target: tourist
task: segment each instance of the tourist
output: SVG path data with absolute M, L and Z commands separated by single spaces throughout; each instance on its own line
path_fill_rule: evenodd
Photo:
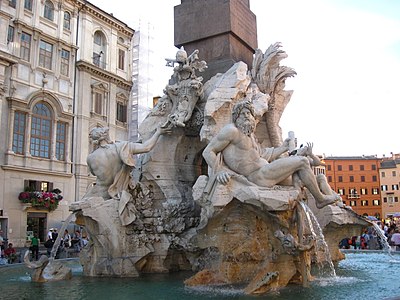
M 64 234 L 62 240 L 63 240 L 63 244 L 65 248 L 70 248 L 72 245 L 71 239 L 71 235 L 69 233 L 67 229 L 65 229 Z
M 36 233 L 34 233 L 33 237 L 31 239 L 31 245 L 30 249 L 32 252 L 32 258 L 36 260 L 40 259 L 39 258 L 39 240 Z
M 395 230 L 395 231 L 391 237 L 391 241 L 396 248 L 396 251 L 400 251 L 400 231 L 397 227 Z
M 81 235 L 80 230 L 76 230 L 75 233 L 74 237 L 72 239 L 72 244 L 76 252 L 80 252 L 80 251 L 82 247 L 82 239 Z
M 45 240 L 52 239 L 53 228 L 50 228 L 47 234 L 47 239 Z
M 16 262 L 17 257 L 16 253 L 16 249 L 14 248 L 12 243 L 9 243 L 8 246 L 8 248 L 4 250 L 4 255 L 6 259 L 7 259 L 9 264 Z
M 58 235 L 57 228 L 53 228 L 53 231 L 51 236 L 52 236 L 51 238 L 53 242 L 54 244 L 57 239 Z
M 231 176 L 235 173 L 243 175 L 251 182 L 263 187 L 271 187 L 283 181 L 294 174 L 315 198 L 316 206 L 320 208 L 341 200 L 340 196 L 331 190 L 327 194 L 323 194 L 319 187 L 308 158 L 303 156 L 293 156 L 279 157 L 283 154 L 288 152 L 289 140 L 285 140 L 282 146 L 275 148 L 269 148 L 261 149 L 261 147 L 256 141 L 254 134 L 256 127 L 256 123 L 254 107 L 250 101 L 242 101 L 235 105 L 232 112 L 232 116 L 233 124 L 229 124 L 223 127 L 220 131 L 210 142 L 203 152 L 203 156 L 210 168 L 217 174 L 216 177 L 217 182 L 226 185 L 229 181 Z M 219 164 L 218 158 L 224 156 L 222 160 L 225 165 Z M 226 165 L 229 169 L 225 169 Z

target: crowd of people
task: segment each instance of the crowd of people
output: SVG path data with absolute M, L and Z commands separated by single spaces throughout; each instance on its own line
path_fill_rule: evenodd
M 341 240 L 339 244 L 339 248 L 344 249 L 362 249 L 377 250 L 381 250 L 385 248 L 385 244 L 388 245 L 384 241 L 385 237 L 387 242 L 391 249 L 396 251 L 400 251 L 400 225 L 397 225 L 394 221 L 386 222 L 376 221 L 377 226 L 370 226 L 365 229 L 362 234 L 358 236 L 346 237 Z
M 61 252 L 65 251 L 67 249 L 72 249 L 76 252 L 80 252 L 83 247 L 88 243 L 88 236 L 82 236 L 81 231 L 77 228 L 72 236 L 66 228 L 60 240 L 60 243 L 56 253 L 55 257 L 58 258 Z M 59 233 L 57 228 L 50 228 L 47 234 L 47 239 L 44 245 L 47 249 L 47 254 L 50 256 L 54 245 L 58 237 Z M 38 258 L 32 253 L 34 259 Z

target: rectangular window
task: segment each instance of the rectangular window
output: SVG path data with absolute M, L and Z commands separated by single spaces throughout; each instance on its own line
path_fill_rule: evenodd
M 32 11 L 32 0 L 24 0 L 24 9 L 31 11 Z
M 349 171 L 353 171 L 353 165 L 349 165 Z
M 20 53 L 20 57 L 21 59 L 26 61 L 30 61 L 30 57 L 31 39 L 31 35 L 24 32 L 22 32 L 21 37 Z
M 126 69 L 125 68 L 125 51 L 121 49 L 119 49 L 118 52 L 118 68 L 122 70 Z
M 61 161 L 65 160 L 65 153 L 66 133 L 66 123 L 60 122 L 57 123 L 56 140 L 56 158 Z
M 372 188 L 372 194 L 374 195 L 378 195 L 379 193 L 379 189 L 377 188 Z
M 356 201 L 352 200 L 351 202 L 350 200 L 350 204 L 349 202 L 350 206 L 356 206 Z
M 362 188 L 360 189 L 361 195 L 367 195 L 368 194 L 367 190 L 368 192 L 367 188 Z
M 13 141 L 12 148 L 13 152 L 19 154 L 24 154 L 25 134 L 26 118 L 26 114 L 21 112 L 15 112 L 14 116 L 13 137 Z
M 338 194 L 343 196 L 344 194 L 345 196 L 345 189 L 343 188 L 339 188 L 338 190 Z
M 396 177 L 396 171 L 392 171 L 392 176 L 395 177 Z
M 94 112 L 97 114 L 101 115 L 102 113 L 102 109 L 103 95 L 101 93 L 95 92 L 94 95 Z
M 328 182 L 332 182 L 332 176 L 328 176 L 328 178 L 327 176 Z
M 373 165 L 371 166 L 372 170 L 376 170 L 376 165 Z
M 117 120 L 121 122 L 127 122 L 127 106 L 122 103 L 118 102 L 117 105 Z
M 51 125 L 51 121 L 46 119 L 39 118 L 33 115 L 31 123 L 31 133 L 30 148 L 30 152 L 32 156 L 46 158 L 50 158 L 50 147 Z
M 381 172 L 381 177 L 384 178 L 385 178 L 385 172 Z
M 381 185 L 381 191 L 387 191 L 388 190 L 388 186 L 386 185 Z
M 68 76 L 69 74 L 69 66 L 70 52 L 64 49 L 62 49 L 61 52 L 61 60 L 60 73 L 63 75 Z
M 361 182 L 365 182 L 365 176 L 361 176 L 360 179 L 361 177 Z
M 354 182 L 354 176 L 349 176 L 349 180 L 350 182 Z
M 7 43 L 13 42 L 14 40 L 14 27 L 10 25 L 8 28 L 7 41 Z
M 361 206 L 368 206 L 368 200 L 361 200 Z
M 40 66 L 47 69 L 52 69 L 52 59 L 53 49 L 53 45 L 42 40 L 41 39 L 39 46 L 39 66 Z
M 374 200 L 373 201 L 373 206 L 379 206 L 380 204 L 380 200 L 376 200 L 378 199 Z
M 393 186 L 392 184 L 392 190 L 399 190 L 399 185 L 398 184 L 394 184 Z
M 394 202 L 399 202 L 399 201 L 397 196 L 394 197 Z
M 338 182 L 343 182 L 343 180 L 342 176 L 338 176 Z
M 364 171 L 364 165 L 360 165 L 360 171 Z
M 327 170 L 330 171 L 331 171 L 331 165 L 327 165 Z
M 384 197 L 383 199 L 384 203 L 387 203 L 387 197 Z
M 15 8 L 16 8 L 16 0 L 9 0 L 9 6 Z
M 342 166 L 340 165 L 338 165 L 338 171 L 342 171 Z
M 375 175 L 372 176 L 372 181 L 375 182 L 377 182 L 377 176 Z

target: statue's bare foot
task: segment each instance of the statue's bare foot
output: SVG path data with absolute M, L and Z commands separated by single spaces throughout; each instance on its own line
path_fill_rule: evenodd
M 321 201 L 317 201 L 316 199 L 316 205 L 318 209 L 320 209 L 328 205 L 330 205 L 342 200 L 340 196 L 337 194 L 335 193 L 331 195 L 323 195 L 323 200 Z

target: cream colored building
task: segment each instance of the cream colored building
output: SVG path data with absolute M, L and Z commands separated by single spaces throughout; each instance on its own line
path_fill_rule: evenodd
M 5 236 L 17 246 L 24 246 L 28 233 L 35 232 L 44 241 L 48 228 L 59 227 L 69 214 L 68 207 L 71 202 L 81 199 L 87 188 L 96 179 L 88 174 L 86 158 L 91 148 L 87 134 L 95 126 L 106 126 L 110 128 L 110 135 L 113 140 L 128 140 L 128 125 L 130 116 L 132 79 L 131 67 L 133 30 L 124 23 L 86 1 L 74 0 L 13 0 L 0 2 L 0 116 L 1 120 L 0 151 L 0 228 Z M 34 207 L 17 199 L 22 191 L 50 191 L 57 188 L 62 191 L 63 199 L 56 210 Z
M 380 164 L 379 172 L 380 176 L 380 184 L 382 203 L 382 217 L 385 218 L 394 217 L 392 216 L 399 217 L 400 215 L 400 157 L 393 157 L 391 158 L 384 158 Z

